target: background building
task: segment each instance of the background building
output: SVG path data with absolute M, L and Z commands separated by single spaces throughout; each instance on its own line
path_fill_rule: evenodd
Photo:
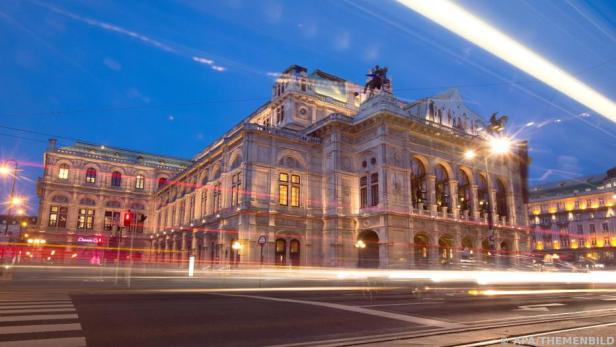
M 152 236 L 152 249 L 157 259 L 167 261 L 183 261 L 192 253 L 201 261 L 230 264 L 263 262 L 285 265 L 392 267 L 405 268 L 453 264 L 466 260 L 506 263 L 517 260 L 516 254 L 529 251 L 525 194 L 527 179 L 527 152 L 525 143 L 518 143 L 511 152 L 493 155 L 488 152 L 492 139 L 485 130 L 488 123 L 466 107 L 456 90 L 409 103 L 392 96 L 390 82 L 380 90 L 365 92 L 362 87 L 319 70 L 310 73 L 303 67 L 293 65 L 283 72 L 274 84 L 271 99 L 193 158 L 194 164 L 171 179 L 172 183 L 156 191 L 153 209 L 156 233 Z M 498 142 L 502 150 L 509 145 Z
M 616 203 L 616 166 L 603 174 L 556 182 L 535 187 L 531 191 L 531 201 L 529 205 L 529 218 L 532 230 L 532 247 L 539 254 L 558 254 L 561 259 L 572 261 L 582 261 L 587 260 L 613 266 L 616 265 L 615 253 L 616 247 L 616 219 L 615 215 Z
M 157 188 L 167 184 L 167 179 L 190 165 L 190 161 L 128 150 L 78 142 L 73 145 L 60 148 L 56 148 L 56 141 L 52 139 L 44 156 L 44 173 L 37 183 L 37 192 L 40 200 L 39 207 L 39 224 L 36 232 L 32 232 L 31 238 L 46 240 L 46 245 L 66 245 L 65 252 L 77 252 L 86 251 L 99 244 L 108 245 L 111 237 L 123 229 L 122 220 L 129 209 L 139 214 L 151 216 L 153 212 L 152 197 Z M 138 245 L 144 230 L 147 232 L 151 227 L 151 219 L 146 219 L 145 224 L 137 230 Z

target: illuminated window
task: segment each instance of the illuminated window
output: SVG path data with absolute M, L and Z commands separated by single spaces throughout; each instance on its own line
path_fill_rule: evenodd
M 284 118 L 284 107 L 285 106 L 281 105 L 275 109 L 276 117 L 276 124 L 279 124 L 283 122 Z
M 68 208 L 60 206 L 50 206 L 50 212 L 48 224 L 49 227 L 54 227 L 65 228 L 66 226 Z
M 291 175 L 291 206 L 294 207 L 299 207 L 300 205 L 300 177 L 297 175 Z
M 120 187 L 121 185 L 122 176 L 120 172 L 118 171 L 113 171 L 111 177 L 111 186 L 114 187 Z
M 94 223 L 94 219 L 95 211 L 92 209 L 79 209 L 78 219 L 77 224 L 77 228 L 80 229 L 86 229 L 90 230 L 93 229 Z
M 145 177 L 142 175 L 137 175 L 136 177 L 135 184 L 135 188 L 138 189 L 144 189 L 145 183 Z
M 97 174 L 96 169 L 89 167 L 91 168 L 87 168 L 85 178 L 86 183 L 94 184 L 96 181 L 96 176 Z
M 58 177 L 60 179 L 67 180 L 69 176 L 69 166 L 66 164 L 61 164 L 59 168 Z
M 279 204 L 284 206 L 288 206 L 290 201 L 290 207 L 300 207 L 300 195 L 301 183 L 299 175 L 290 175 L 287 173 L 279 173 Z
M 288 185 L 289 179 L 288 174 L 284 173 L 280 173 L 279 176 L 279 204 L 285 206 L 289 205 L 288 204 Z

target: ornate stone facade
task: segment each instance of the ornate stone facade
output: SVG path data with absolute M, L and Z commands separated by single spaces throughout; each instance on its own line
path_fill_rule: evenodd
M 489 156 L 486 149 L 487 136 L 483 119 L 467 108 L 455 90 L 411 103 L 400 101 L 387 91 L 365 94 L 359 86 L 319 70 L 309 73 L 305 68 L 294 65 L 284 71 L 274 84 L 272 99 L 194 157 L 194 164 L 171 179 L 172 183 L 157 190 L 152 206 L 154 229 L 152 240 L 153 257 L 161 261 L 187 259 L 188 254 L 194 254 L 199 261 L 228 264 L 265 262 L 286 265 L 411 268 L 441 264 L 455 264 L 467 260 L 503 263 L 514 261 L 519 253 L 529 251 L 525 189 L 527 182 L 527 152 L 525 143 L 520 143 L 509 156 Z M 476 159 L 465 159 L 464 153 L 471 148 L 479 154 Z
M 106 246 L 110 237 L 122 227 L 122 219 L 127 209 L 151 217 L 154 212 L 152 201 L 154 193 L 164 181 L 190 165 L 190 161 L 127 150 L 78 142 L 70 146 L 57 148 L 56 141 L 52 139 L 44 156 L 44 173 L 37 183 L 37 193 L 40 199 L 37 232 L 50 244 L 70 246 L 68 251 L 80 246 L 91 246 L 95 237 L 102 237 Z M 143 227 L 146 233 L 152 233 L 152 219 L 146 219 Z

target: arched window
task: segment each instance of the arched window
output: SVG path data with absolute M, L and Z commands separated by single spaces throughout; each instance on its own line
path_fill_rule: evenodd
M 144 189 L 145 183 L 145 177 L 142 175 L 137 175 L 136 177 L 135 184 L 135 188 L 138 189 Z
M 458 207 L 460 211 L 467 211 L 470 209 L 471 193 L 471 187 L 469 178 L 465 171 L 461 169 L 458 169 Z
M 118 171 L 113 171 L 111 177 L 111 186 L 114 187 L 119 187 L 121 186 L 122 174 Z
M 484 217 L 487 213 L 489 209 L 489 199 L 488 186 L 486 177 L 481 173 L 478 177 L 478 196 L 479 204 L 478 208 L 480 212 L 481 217 Z
M 85 176 L 86 183 L 94 184 L 96 181 L 97 170 L 91 167 L 89 168 L 87 168 Z
M 424 166 L 422 162 L 415 158 L 411 162 L 411 190 L 412 204 L 414 208 L 418 208 L 420 203 L 424 204 L 424 208 L 427 208 L 426 199 L 426 171 Z
M 435 183 L 436 203 L 439 210 L 442 208 L 450 208 L 450 203 L 449 178 L 447 172 L 442 165 L 437 165 L 435 168 L 435 177 L 436 175 Z
M 159 189 L 164 187 L 167 183 L 167 178 L 163 177 L 160 177 L 158 180 L 158 187 Z
M 67 164 L 61 164 L 59 167 L 58 178 L 60 179 L 67 180 L 69 176 L 69 165 Z
M 501 180 L 497 178 L 496 187 L 496 205 L 497 213 L 499 217 L 508 217 L 507 195 L 505 186 Z

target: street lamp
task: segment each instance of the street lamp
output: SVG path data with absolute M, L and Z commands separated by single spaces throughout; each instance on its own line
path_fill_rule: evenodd
M 363 240 L 359 240 L 355 243 L 355 247 L 359 249 L 362 249 L 366 248 L 366 245 L 364 241 Z
M 241 243 L 237 240 L 232 243 L 232 246 L 231 246 L 234 251 L 235 259 L 233 259 L 236 266 L 239 264 L 239 256 L 240 258 L 239 252 L 242 248 L 243 247 Z
M 477 155 L 475 151 L 471 149 L 465 151 L 464 156 L 465 159 L 470 160 L 474 159 L 476 156 Z
M 9 159 L 0 165 L 0 176 L 6 177 L 11 176 L 12 178 L 11 188 L 8 201 L 9 203 L 7 213 L 7 222 L 5 226 L 4 234 L 7 235 L 8 233 L 8 219 L 10 219 L 11 213 L 11 209 L 12 205 L 19 205 L 23 200 L 20 198 L 14 196 L 18 166 L 17 161 L 13 159 Z M 8 163 L 14 164 L 12 170 Z

